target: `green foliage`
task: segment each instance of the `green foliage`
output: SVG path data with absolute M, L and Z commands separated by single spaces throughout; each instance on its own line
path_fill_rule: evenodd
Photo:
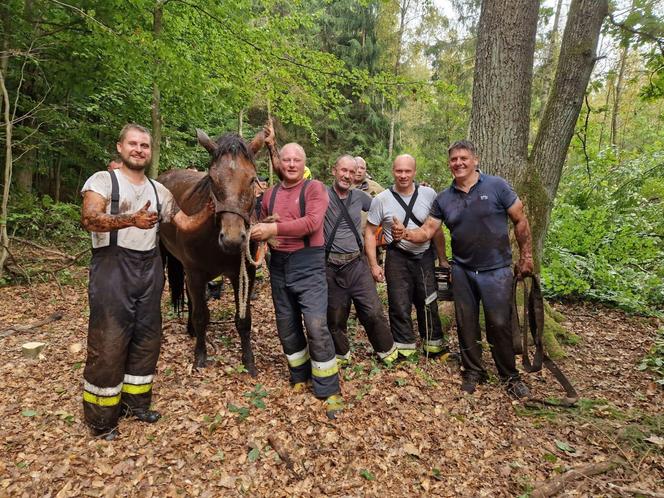
M 46 195 L 41 198 L 30 194 L 21 193 L 13 197 L 8 218 L 8 230 L 10 234 L 38 241 L 49 241 L 56 244 L 68 244 L 73 241 L 80 240 L 83 236 L 80 225 L 80 207 L 74 204 L 54 202 L 50 196 Z
M 663 241 L 664 231 L 664 182 L 657 173 L 664 170 L 664 154 L 652 152 L 618 164 L 613 158 L 599 158 L 591 164 L 593 176 L 589 179 L 583 166 L 573 166 L 566 172 L 552 216 L 544 253 L 542 276 L 545 290 L 550 297 L 575 297 L 601 301 L 634 312 L 655 313 L 664 307 L 664 245 Z
M 658 378 L 656 382 L 664 387 L 664 327 L 658 330 L 654 343 L 649 352 L 639 365 L 638 370 L 649 370 L 656 374 Z

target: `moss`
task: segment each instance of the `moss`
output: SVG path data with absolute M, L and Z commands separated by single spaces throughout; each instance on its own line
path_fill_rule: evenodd
M 544 300 L 544 305 L 545 313 L 552 318 L 558 323 L 562 323 L 566 321 L 566 317 L 561 313 L 556 310 L 550 305 L 548 301 Z

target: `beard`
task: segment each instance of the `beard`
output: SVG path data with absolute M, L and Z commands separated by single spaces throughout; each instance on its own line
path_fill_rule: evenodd
M 136 171 L 143 171 L 151 165 L 151 156 L 147 157 L 143 163 L 138 163 L 133 160 L 129 157 L 125 157 L 121 157 L 121 158 L 124 165 L 129 169 Z

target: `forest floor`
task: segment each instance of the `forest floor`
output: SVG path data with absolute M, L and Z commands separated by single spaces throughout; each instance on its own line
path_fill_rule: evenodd
M 87 304 L 85 267 L 71 267 L 67 283 L 37 283 L 0 289 L 0 329 L 33 323 L 59 310 L 64 318 L 33 330 L 13 333 L 1 338 L 0 355 L 0 497 L 69 496 L 418 496 L 529 496 L 546 481 L 569 477 L 564 496 L 639 496 L 663 496 L 664 484 L 664 391 L 649 374 L 636 368 L 652 344 L 658 321 L 629 315 L 592 304 L 555 304 L 567 318 L 567 326 L 581 336 L 578 344 L 567 347 L 567 358 L 559 363 L 581 393 L 576 409 L 534 407 L 510 399 L 494 379 L 471 396 L 461 395 L 458 365 L 421 359 L 388 368 L 376 364 L 361 326 L 354 334 L 353 363 L 340 372 L 347 408 L 333 423 L 325 417 L 323 405 L 310 392 L 294 393 L 289 386 L 286 363 L 276 334 L 268 281 L 260 282 L 253 308 L 253 344 L 259 374 L 255 379 L 243 372 L 229 292 L 211 304 L 213 322 L 208 335 L 213 364 L 202 371 L 193 370 L 193 341 L 185 334 L 185 321 L 172 315 L 164 293 L 164 338 L 154 390 L 153 405 L 165 415 L 158 423 L 148 426 L 132 420 L 121 420 L 119 440 L 108 442 L 91 439 L 82 420 L 82 375 L 86 352 Z M 560 397 L 562 392 L 548 372 L 523 376 L 537 397 Z M 29 340 L 48 343 L 38 360 L 24 359 L 20 346 Z M 611 459 L 619 462 L 613 470 L 592 476 L 568 473 L 570 469 L 596 470 Z

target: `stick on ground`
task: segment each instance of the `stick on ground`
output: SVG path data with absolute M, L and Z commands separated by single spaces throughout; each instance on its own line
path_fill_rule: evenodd
M 564 490 L 566 486 L 584 477 L 588 477 L 608 472 L 620 466 L 625 466 L 626 462 L 620 458 L 615 458 L 607 461 L 583 465 L 570 470 L 566 472 L 558 477 L 539 483 L 535 488 L 531 494 L 531 498 L 544 498 L 552 496 Z

